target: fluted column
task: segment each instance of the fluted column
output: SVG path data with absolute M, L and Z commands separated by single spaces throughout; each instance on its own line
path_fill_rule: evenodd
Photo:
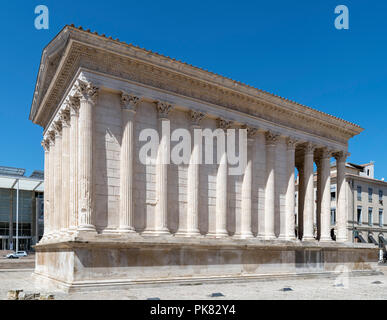
M 297 170 L 298 168 L 298 221 L 298 229 L 297 238 L 301 240 L 303 235 L 303 222 L 304 202 L 305 189 L 304 186 L 304 170 L 303 161 L 302 163 L 298 165 Z
M 134 150 L 135 143 L 134 138 L 134 125 L 136 110 L 140 100 L 138 97 L 122 92 L 121 96 L 122 114 L 122 134 L 120 172 L 120 204 L 119 227 L 119 231 L 123 233 L 131 233 L 135 232 L 133 221 L 134 214 L 133 193 L 133 172 Z
M 95 232 L 94 220 L 95 218 L 93 186 L 93 111 L 98 95 L 98 88 L 94 86 L 90 83 L 78 80 L 77 89 L 80 98 L 79 121 L 79 160 L 78 164 L 79 172 L 79 207 L 78 211 L 79 219 L 79 226 L 77 230 Z
M 48 219 L 47 225 L 48 227 L 47 237 L 48 239 L 52 238 L 55 227 L 55 214 L 56 216 L 55 207 L 55 188 L 56 184 L 55 180 L 56 162 L 55 138 L 55 132 L 51 130 L 48 133 L 49 146 L 50 150 L 49 157 L 49 181 L 48 189 L 49 193 L 48 192 L 49 200 L 49 213 L 47 217 Z
M 222 147 L 220 141 L 222 139 L 217 139 L 217 146 L 218 150 L 217 154 L 221 158 L 216 160 L 219 161 L 216 179 L 216 201 L 215 220 L 212 229 L 211 228 L 206 236 L 213 237 L 224 237 L 228 236 L 227 227 L 227 217 L 228 201 L 227 188 L 228 184 L 227 180 L 228 176 L 228 164 L 226 148 L 225 145 L 221 153 L 219 148 Z M 227 120 L 222 119 L 218 119 L 217 125 L 219 130 L 223 130 L 225 138 L 227 134 L 226 130 L 231 126 L 232 122 Z
M 264 221 L 263 220 L 264 225 L 263 234 L 258 234 L 258 238 L 266 240 L 275 239 L 275 178 L 276 147 L 278 135 L 268 131 L 265 133 L 266 143 L 266 179 L 265 196 Z
M 198 222 L 199 220 L 199 168 L 201 153 L 200 153 L 202 137 L 200 127 L 200 123 L 205 115 L 201 112 L 192 110 L 190 111 L 191 119 L 191 132 L 192 150 L 187 172 L 187 209 L 185 218 L 179 221 L 179 227 L 176 236 L 183 236 L 188 237 L 200 235 Z
M 74 97 L 70 97 L 68 102 L 70 107 L 70 172 L 70 203 L 69 210 L 70 214 L 69 221 L 69 232 L 75 232 L 78 225 L 78 199 L 79 195 L 78 190 L 79 190 L 78 181 L 78 154 L 79 146 L 78 142 L 79 136 L 78 129 L 79 111 L 79 107 L 80 103 L 79 98 Z
M 287 181 L 288 181 L 285 199 L 285 207 L 284 216 L 280 220 L 280 234 L 279 238 L 286 240 L 295 240 L 295 149 L 297 141 L 292 138 L 287 138 Z
M 44 149 L 44 229 L 43 238 L 46 239 L 50 231 L 49 226 L 49 215 L 51 214 L 50 207 L 50 185 L 49 187 L 50 181 L 50 164 L 49 160 L 50 156 L 49 157 L 50 151 L 50 143 L 48 138 L 47 138 L 42 141 L 42 146 Z
M 336 241 L 341 242 L 345 242 L 348 240 L 347 233 L 347 225 L 348 217 L 347 219 L 346 196 L 346 189 L 345 168 L 345 164 L 348 153 L 344 152 L 339 152 L 334 154 L 336 160 L 337 174 L 337 203 L 336 207 L 337 221 L 337 236 Z
M 255 128 L 247 127 L 247 162 L 244 174 L 242 183 L 241 198 L 241 207 L 239 221 L 236 225 L 235 237 L 243 239 L 253 237 L 252 231 L 252 225 L 251 221 L 252 213 L 252 197 L 253 175 L 253 164 L 254 146 L 255 136 L 258 130 Z
M 55 137 L 55 165 L 54 178 L 55 182 L 54 199 L 55 197 L 54 203 L 55 207 L 54 208 L 55 213 L 54 216 L 54 236 L 59 236 L 59 232 L 61 227 L 62 207 L 62 123 L 59 121 L 54 123 Z
M 170 122 L 168 115 L 172 108 L 172 105 L 166 102 L 157 101 L 156 105 L 158 116 L 158 124 L 160 141 L 157 154 L 156 167 L 156 203 L 154 215 L 154 221 L 149 222 L 149 225 L 142 235 L 166 235 L 170 234 L 168 227 L 168 167 L 170 152 L 170 145 L 169 141 L 170 131 Z
M 306 143 L 304 150 L 304 186 L 305 190 L 304 199 L 303 224 L 303 240 L 307 241 L 314 240 L 313 228 L 314 206 L 314 189 L 313 176 L 314 170 L 313 166 L 314 152 L 314 146 L 310 143 Z
M 70 192 L 70 112 L 69 107 L 61 111 L 60 117 L 62 124 L 62 195 L 62 200 L 61 233 L 66 232 L 69 226 L 69 214 Z
M 321 161 L 321 202 L 320 209 L 321 207 L 320 224 L 321 229 L 320 234 L 320 241 L 331 241 L 330 230 L 330 222 L 331 192 L 330 188 L 331 184 L 330 173 L 330 166 L 331 150 L 324 149 L 322 154 Z

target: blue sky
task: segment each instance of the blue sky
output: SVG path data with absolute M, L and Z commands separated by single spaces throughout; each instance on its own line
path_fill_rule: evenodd
M 245 1 L 120 1 L 116 0 L 70 1 L 45 0 L 37 1 L 14 1 L 3 2 L 0 11 L 0 28 L 2 35 L 0 55 L 1 72 L 0 83 L 1 92 L 0 107 L 0 165 L 27 168 L 27 175 L 35 169 L 43 169 L 43 151 L 40 144 L 42 129 L 28 120 L 34 87 L 43 48 L 66 24 L 74 24 L 161 53 L 307 105 L 357 124 L 366 130 L 351 140 L 348 148 L 351 153 L 349 161 L 357 163 L 365 163 L 371 160 L 375 161 L 377 178 L 387 177 L 386 119 L 387 49 L 387 1 L 298 0 L 294 1 L 265 0 Z M 34 26 L 35 6 L 43 4 L 49 8 L 50 18 L 49 30 L 36 30 Z M 334 28 L 335 6 L 345 4 L 349 9 L 349 30 L 338 30 Z

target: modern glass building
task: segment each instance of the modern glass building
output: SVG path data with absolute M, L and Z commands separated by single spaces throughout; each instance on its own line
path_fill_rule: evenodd
M 31 250 L 31 246 L 37 243 L 43 234 L 43 217 L 44 207 L 43 209 L 44 176 L 43 171 L 35 171 L 28 177 L 25 176 L 25 169 L 0 166 L 0 250 Z

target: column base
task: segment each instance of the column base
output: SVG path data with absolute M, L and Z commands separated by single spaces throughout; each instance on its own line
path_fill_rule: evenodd
M 325 237 L 321 237 L 319 241 L 322 242 L 332 242 L 333 241 L 331 237 L 329 236 Z
M 348 238 L 341 238 L 337 237 L 336 240 L 336 242 L 342 242 L 340 243 L 348 242 Z
M 80 225 L 77 230 L 79 231 L 86 232 L 96 232 L 96 229 L 94 225 L 86 224 L 88 225 Z
M 171 235 L 170 231 L 166 228 L 165 229 L 155 230 L 146 230 L 141 233 L 142 236 L 171 236 Z
M 249 239 L 254 238 L 253 234 L 250 232 L 248 233 L 234 234 L 232 238 L 237 239 Z
M 198 229 L 196 230 L 179 230 L 173 235 L 176 237 L 196 237 L 201 236 L 201 235 Z
M 293 241 L 298 240 L 295 236 L 279 235 L 278 240 L 287 241 Z
M 229 236 L 228 232 L 225 230 L 220 230 L 222 231 L 217 231 L 214 233 L 210 233 L 206 234 L 206 237 L 215 238 L 224 238 Z
M 117 230 L 119 233 L 128 234 L 136 233 L 135 229 L 132 227 L 124 226 L 126 227 L 119 227 Z
M 266 234 L 262 235 L 257 235 L 257 239 L 262 240 L 273 240 L 277 239 L 275 235 L 276 234 Z
M 310 241 L 314 242 L 312 241 L 316 242 L 317 240 L 312 236 L 303 236 L 301 240 L 301 241 L 305 241 L 312 242 Z

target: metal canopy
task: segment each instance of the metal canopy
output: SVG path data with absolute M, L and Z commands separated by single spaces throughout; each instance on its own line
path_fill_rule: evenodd
M 17 188 L 17 183 L 19 180 L 19 190 L 29 191 L 44 192 L 44 184 L 43 180 L 34 178 L 30 178 L 22 176 L 18 177 L 12 176 L 4 176 L 0 175 L 0 188 L 8 189 L 12 189 L 16 190 Z

